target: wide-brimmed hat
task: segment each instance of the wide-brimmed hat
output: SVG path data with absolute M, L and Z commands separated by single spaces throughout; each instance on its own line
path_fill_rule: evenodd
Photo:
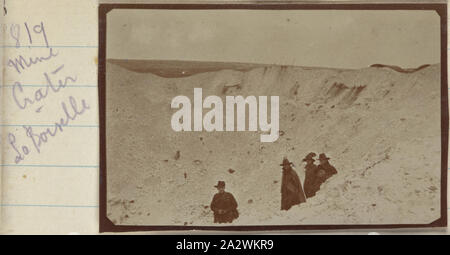
M 331 158 L 329 158 L 324 154 L 326 153 L 321 153 L 319 156 L 319 160 L 328 160 Z
M 303 161 L 307 161 L 309 160 L 316 161 L 314 160 L 316 159 L 312 158 L 316 156 L 316 153 L 312 152 L 310 152 L 303 160 Z
M 223 181 L 218 181 L 218 184 L 213 187 L 220 188 L 224 188 L 225 186 L 225 182 Z
M 288 160 L 286 156 L 285 158 L 284 156 L 282 164 L 279 165 L 282 166 L 289 166 L 294 164 Z

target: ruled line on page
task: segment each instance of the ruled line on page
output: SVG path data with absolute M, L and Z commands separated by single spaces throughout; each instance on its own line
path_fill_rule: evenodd
M 1 167 L 43 167 L 62 168 L 99 168 L 99 165 L 78 165 L 72 164 L 67 165 L 49 164 L 0 164 Z
M 99 86 L 95 85 L 65 85 L 64 88 L 96 88 Z M 47 87 L 48 85 L 49 84 L 44 85 L 36 84 L 20 84 L 20 86 L 25 87 Z M 16 85 L 0 85 L 0 87 L 11 88 L 12 88 Z
M 48 207 L 67 208 L 97 208 L 100 206 L 96 205 L 73 205 L 55 204 L 0 204 L 0 207 Z
M 21 127 L 25 125 L 25 126 L 38 127 L 54 127 L 55 125 L 55 123 L 51 124 L 29 124 L 23 123 L 25 124 L 0 124 L 1 127 Z M 81 128 L 99 128 L 99 125 L 92 124 L 88 125 L 77 125 L 73 124 L 73 125 L 70 124 L 63 127 Z
M 98 48 L 98 46 L 92 45 L 58 45 L 44 46 L 46 45 L 40 46 L 25 46 L 7 45 L 1 45 L 0 48 L 18 48 L 16 49 L 23 48 Z

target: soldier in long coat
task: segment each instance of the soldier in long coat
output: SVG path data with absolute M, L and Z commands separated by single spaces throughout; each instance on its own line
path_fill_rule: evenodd
M 234 219 L 238 218 L 239 214 L 237 210 L 238 205 L 234 197 L 231 193 L 225 191 L 225 181 L 218 181 L 218 183 L 215 187 L 218 189 L 218 193 L 215 194 L 212 201 L 210 205 L 211 210 L 214 212 L 214 223 L 231 223 Z
M 293 164 L 286 158 L 284 158 L 282 164 L 279 165 L 283 167 L 282 179 L 281 190 L 281 210 L 289 210 L 293 206 L 301 203 L 306 202 L 305 194 L 304 194 L 300 180 L 297 174 L 291 166 Z
M 337 170 L 329 163 L 329 158 L 323 153 L 322 152 L 319 156 L 319 160 L 320 162 L 317 168 L 317 175 L 315 183 L 316 189 L 317 190 L 319 190 L 322 183 L 323 183 L 334 174 L 337 174 Z
M 316 181 L 318 169 L 316 165 L 314 163 L 315 161 L 313 157 L 317 156 L 315 155 L 317 154 L 310 152 L 303 160 L 303 162 L 306 162 L 305 171 L 305 176 L 304 187 L 306 198 L 312 197 L 316 194 L 317 188 Z

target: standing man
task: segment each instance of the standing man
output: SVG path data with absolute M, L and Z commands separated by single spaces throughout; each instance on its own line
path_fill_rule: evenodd
M 234 219 L 238 218 L 239 214 L 237 210 L 237 203 L 234 197 L 231 193 L 225 192 L 225 181 L 218 181 L 218 183 L 215 187 L 218 189 L 218 193 L 215 194 L 211 203 L 210 207 L 214 214 L 214 223 L 231 223 Z
M 316 189 L 318 190 L 320 189 L 320 185 L 333 175 L 337 174 L 337 170 L 329 163 L 329 158 L 323 153 L 322 152 L 319 156 L 320 165 L 319 163 L 318 168 L 318 176 L 316 180 Z
M 285 157 L 281 165 L 283 170 L 282 176 L 281 193 L 281 210 L 289 210 L 293 206 L 301 203 L 306 202 L 305 194 L 304 194 L 300 180 L 297 174 L 291 166 L 293 164 Z
M 318 168 L 317 167 L 314 163 L 314 157 L 317 155 L 315 153 L 311 152 L 303 159 L 303 162 L 306 162 L 305 171 L 305 177 L 304 186 L 306 198 L 309 198 L 315 195 L 317 190 L 316 189 L 316 184 L 317 172 Z

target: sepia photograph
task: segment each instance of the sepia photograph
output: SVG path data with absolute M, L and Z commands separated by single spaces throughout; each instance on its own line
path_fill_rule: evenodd
M 241 230 L 358 228 L 442 227 L 447 225 L 446 183 L 448 124 L 447 75 L 445 26 L 447 10 L 421 5 L 391 8 L 387 6 L 325 5 L 315 8 L 298 6 L 256 5 L 213 6 L 207 5 L 173 6 L 155 5 L 101 5 L 99 75 L 100 97 L 101 157 L 100 222 L 110 229 L 122 226 L 159 230 L 182 229 Z

